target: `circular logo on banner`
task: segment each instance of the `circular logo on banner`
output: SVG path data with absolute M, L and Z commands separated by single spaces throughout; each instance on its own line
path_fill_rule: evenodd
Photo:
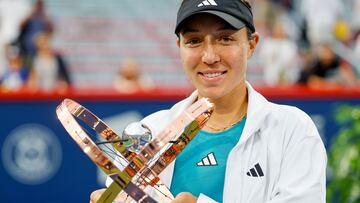
M 31 185 L 36 185 L 41 184 L 49 180 L 57 171 L 61 165 L 62 153 L 60 142 L 53 132 L 45 126 L 37 124 L 25 124 L 14 129 L 4 141 L 2 149 L 2 158 L 4 167 L 9 174 L 16 180 L 21 183 Z

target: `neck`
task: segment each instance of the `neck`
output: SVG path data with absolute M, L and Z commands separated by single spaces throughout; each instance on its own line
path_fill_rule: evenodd
M 231 127 L 241 121 L 246 114 L 247 110 L 248 102 L 247 90 L 245 85 L 240 87 L 233 93 L 220 98 L 221 99 L 215 99 L 211 100 L 215 105 L 215 109 L 209 120 L 205 126 L 204 130 L 212 132 L 216 132 L 225 130 Z

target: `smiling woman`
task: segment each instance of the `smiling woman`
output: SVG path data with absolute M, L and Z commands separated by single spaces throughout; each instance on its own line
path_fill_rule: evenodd
M 184 0 L 179 8 L 175 30 L 181 60 L 185 73 L 196 89 L 191 96 L 174 105 L 171 109 L 154 113 L 145 118 L 141 122 L 148 126 L 154 135 L 190 105 L 201 98 L 206 97 L 215 105 L 215 109 L 206 125 L 188 145 L 177 158 L 174 165 L 167 168 L 160 177 L 164 183 L 176 197 L 174 202 L 273 202 L 325 202 L 325 179 L 326 157 L 325 149 L 317 130 L 309 116 L 299 109 L 284 105 L 279 105 L 269 102 L 257 92 L 252 87 L 246 80 L 246 72 L 248 61 L 253 55 L 259 41 L 259 35 L 255 30 L 251 8 L 246 2 L 239 0 Z

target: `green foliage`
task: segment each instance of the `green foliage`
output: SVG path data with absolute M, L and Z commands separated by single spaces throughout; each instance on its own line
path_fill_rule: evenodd
M 327 202 L 332 203 L 336 202 L 347 203 L 360 203 L 360 157 L 359 159 L 360 151 L 360 106 L 343 106 L 336 111 L 336 120 L 343 126 L 340 131 L 339 134 L 334 141 L 330 149 L 328 157 L 328 165 L 330 172 L 331 178 L 327 188 Z

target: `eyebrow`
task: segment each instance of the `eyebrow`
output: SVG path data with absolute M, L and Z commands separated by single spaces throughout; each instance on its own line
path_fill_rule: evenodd
M 181 31 L 180 33 L 183 35 L 185 35 L 187 33 L 195 32 L 199 32 L 199 30 L 187 27 L 184 27 Z

